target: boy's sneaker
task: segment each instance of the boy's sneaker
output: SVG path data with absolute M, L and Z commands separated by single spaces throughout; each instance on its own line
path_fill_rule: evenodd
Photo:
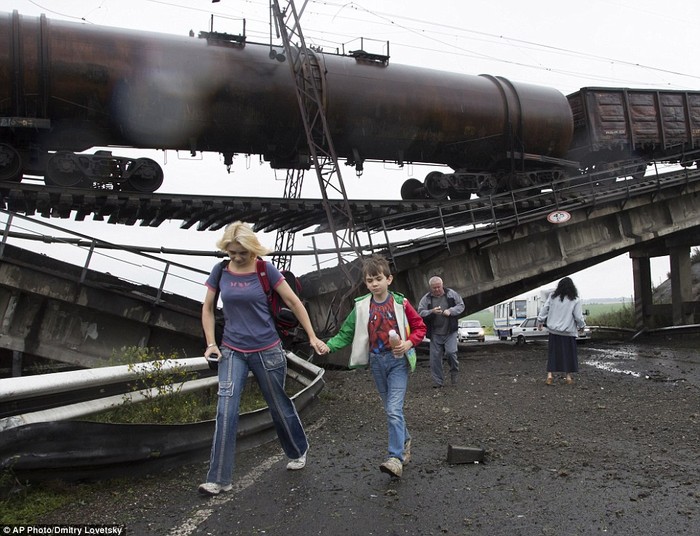
M 306 463 L 306 457 L 308 450 L 302 456 L 296 459 L 292 459 L 292 460 L 288 462 L 287 467 L 288 470 L 299 470 L 304 468 Z
M 407 465 L 410 462 L 411 458 L 411 446 L 412 442 L 411 439 L 407 439 L 404 444 L 403 457 L 403 465 Z
M 392 457 L 386 460 L 385 462 L 380 465 L 380 471 L 381 471 L 397 478 L 401 478 L 402 474 L 403 464 L 398 458 Z
M 232 490 L 232 484 L 222 485 L 216 483 L 208 482 L 200 485 L 198 490 L 201 495 L 208 496 L 213 496 L 217 495 L 222 492 L 226 492 Z

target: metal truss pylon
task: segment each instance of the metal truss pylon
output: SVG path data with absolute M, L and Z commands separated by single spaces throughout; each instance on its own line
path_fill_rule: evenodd
M 355 227 L 352 214 L 338 164 L 338 160 L 332 140 L 323 107 L 321 88 L 322 76 L 316 54 L 306 46 L 300 23 L 300 16 L 292 0 L 288 1 L 284 12 L 280 7 L 279 0 L 272 0 L 271 5 L 295 83 L 297 98 L 306 135 L 311 159 L 318 178 L 329 229 L 332 234 L 339 264 L 351 285 L 352 277 L 342 255 L 343 250 L 352 250 L 358 258 L 362 255 Z M 342 203 L 329 203 L 329 189 L 341 195 Z M 296 41 L 297 45 L 293 45 L 291 41 Z
M 292 254 L 294 247 L 295 237 L 295 233 L 281 228 L 277 231 L 275 245 L 275 251 L 281 252 L 276 258 L 277 267 L 282 270 L 291 268 Z M 303 170 L 288 169 L 286 174 L 285 187 L 283 197 L 286 199 L 299 199 L 305 171 Z

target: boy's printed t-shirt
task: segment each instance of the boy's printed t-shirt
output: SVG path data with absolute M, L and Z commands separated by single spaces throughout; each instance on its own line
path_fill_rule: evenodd
M 370 353 L 376 354 L 391 351 L 391 347 L 389 339 L 389 331 L 393 329 L 399 333 L 398 324 L 395 316 L 393 295 L 389 294 L 386 300 L 382 303 L 378 303 L 372 298 L 370 302 L 368 329 Z

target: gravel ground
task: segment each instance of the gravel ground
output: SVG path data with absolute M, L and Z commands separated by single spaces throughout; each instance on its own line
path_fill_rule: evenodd
M 566 385 L 560 377 L 554 386 L 545 386 L 546 341 L 521 346 L 498 342 L 460 346 L 461 374 L 457 385 L 434 390 L 424 359 L 411 377 L 405 411 L 414 442 L 413 459 L 398 481 L 377 470 L 386 449 L 386 423 L 368 371 L 328 371 L 321 399 L 303 417 L 312 444 L 305 470 L 288 472 L 277 442 L 238 455 L 235 490 L 215 498 L 200 498 L 195 491 L 207 471 L 205 461 L 152 475 L 89 489 L 79 501 L 44 517 L 43 523 L 116 523 L 125 525 L 128 534 L 147 535 L 229 534 L 244 535 L 524 535 L 700 535 L 700 360 L 698 338 L 682 337 L 680 341 L 659 340 L 635 344 L 591 341 L 579 349 L 580 369 L 575 385 Z M 487 454 L 482 464 L 447 464 L 449 445 L 485 448 Z

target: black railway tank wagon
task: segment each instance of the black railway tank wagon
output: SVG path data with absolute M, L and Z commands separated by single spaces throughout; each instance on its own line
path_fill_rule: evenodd
M 24 175 L 43 176 L 45 184 L 64 187 L 94 187 L 153 192 L 163 183 L 163 170 L 149 158 L 133 159 L 112 154 L 119 147 L 219 152 L 228 166 L 237 154 L 261 155 L 273 168 L 306 169 L 311 164 L 290 68 L 277 46 L 247 42 L 245 37 L 202 32 L 199 38 L 135 31 L 22 16 L 16 12 L 0 14 L 0 181 L 21 181 Z M 359 172 L 370 161 L 443 164 L 454 170 L 449 173 L 432 172 L 422 181 L 410 178 L 402 187 L 402 197 L 460 198 L 546 184 L 593 167 L 613 166 L 619 161 L 662 156 L 678 147 L 670 139 L 654 143 L 610 140 L 606 122 L 597 116 L 605 106 L 588 96 L 610 91 L 611 97 L 622 90 L 584 90 L 569 97 L 552 88 L 512 82 L 500 76 L 475 76 L 390 63 L 387 59 L 358 52 L 345 55 L 310 52 L 336 152 Z M 693 126 L 681 146 L 695 150 Z M 636 107 L 622 110 L 626 122 L 636 119 Z M 624 134 L 615 126 L 616 136 L 629 137 L 634 130 L 628 127 Z M 655 92 L 672 98 L 677 92 Z M 88 155 L 93 148 L 107 148 Z
M 44 176 L 46 183 L 68 187 L 103 181 L 124 189 L 151 190 L 159 186 L 163 173 L 157 163 L 123 160 L 108 153 L 77 156 L 93 147 L 125 146 L 143 148 L 221 152 L 229 163 L 235 154 L 261 154 L 275 168 L 308 168 L 308 150 L 289 66 L 268 45 L 221 39 L 204 33 L 204 38 L 181 37 L 26 17 L 16 13 L 0 14 L 0 139 L 3 163 L 0 169 L 3 180 L 21 180 L 23 173 Z M 463 196 L 488 184 L 501 169 L 538 163 L 541 158 L 559 159 L 568 151 L 573 131 L 571 112 L 565 96 L 555 89 L 511 82 L 499 77 L 466 75 L 376 61 L 363 56 L 314 53 L 318 80 L 336 152 L 360 171 L 365 161 L 445 163 L 456 171 L 449 180 L 461 182 Z M 435 194 L 446 195 L 436 179 Z

